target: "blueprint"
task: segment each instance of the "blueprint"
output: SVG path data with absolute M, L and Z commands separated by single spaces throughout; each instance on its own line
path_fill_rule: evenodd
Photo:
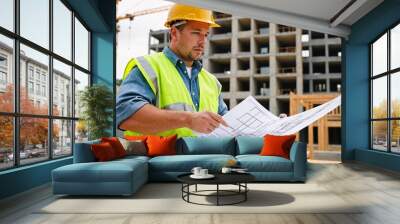
M 209 134 L 198 134 L 198 136 L 213 136 L 217 137 L 232 136 L 238 136 L 242 135 L 249 136 L 263 136 L 267 134 L 276 135 L 287 135 L 294 134 L 321 118 L 337 107 L 341 105 L 341 97 L 339 96 L 328 102 L 311 109 L 295 115 L 283 118 L 279 118 L 266 109 L 253 97 L 249 96 L 244 100 L 223 116 L 223 118 L 230 127 L 226 127 L 222 125 Z

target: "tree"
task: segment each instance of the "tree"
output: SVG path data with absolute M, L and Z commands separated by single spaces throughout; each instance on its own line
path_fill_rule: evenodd
M 20 120 L 20 149 L 24 149 L 26 145 L 33 145 L 40 144 L 44 145 L 47 143 L 48 135 L 48 118 L 43 118 L 21 117 Z M 0 146 L 7 148 L 13 148 L 13 120 L 11 116 L 0 116 L 0 124 L 2 128 L 0 130 Z M 47 114 L 47 106 L 39 105 L 35 105 L 29 98 L 29 96 L 24 87 L 20 87 L 20 104 L 21 112 L 25 114 Z M 13 94 L 14 90 L 12 84 L 7 86 L 5 93 L 0 94 L 0 107 L 2 111 L 7 112 L 13 112 L 14 100 Z M 59 134 L 59 128 L 55 125 L 53 129 L 53 138 L 56 138 Z M 55 113 L 59 113 L 56 109 Z
M 5 148 L 12 148 L 13 144 L 13 120 L 11 116 L 0 116 L 0 147 Z M 2 112 L 13 112 L 14 101 L 13 92 L 13 86 L 9 84 L 6 88 L 6 92 L 0 94 L 0 107 Z
M 382 140 L 383 140 L 384 137 L 386 140 L 387 132 L 387 123 L 385 122 L 373 122 L 373 136 L 374 138 L 378 138 Z M 373 118 L 386 118 L 388 117 L 387 110 L 387 101 L 385 100 L 383 101 L 381 101 L 378 106 L 373 107 Z
M 383 138 L 387 136 L 387 122 L 382 122 L 376 121 L 378 122 L 374 122 L 373 128 L 374 138 L 378 137 L 379 138 Z M 373 118 L 386 118 L 388 117 L 387 106 L 387 101 L 385 100 L 381 101 L 379 105 L 375 107 L 373 107 Z M 395 118 L 399 118 L 400 116 L 400 100 L 394 98 L 391 102 L 391 117 Z M 400 122 L 397 120 L 393 120 L 392 122 L 391 120 L 392 136 L 392 141 L 397 141 L 400 137 Z

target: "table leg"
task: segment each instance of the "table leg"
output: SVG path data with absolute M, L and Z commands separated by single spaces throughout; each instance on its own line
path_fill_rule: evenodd
M 217 184 L 217 206 L 219 206 L 219 184 Z
M 187 197 L 187 201 L 190 202 L 189 198 L 190 192 L 190 184 L 188 184 L 187 187 L 187 192 L 188 190 Z
M 247 201 L 247 191 L 248 193 L 247 185 L 247 181 L 245 184 L 245 201 Z
M 182 182 L 181 189 L 182 199 L 184 199 L 184 185 Z

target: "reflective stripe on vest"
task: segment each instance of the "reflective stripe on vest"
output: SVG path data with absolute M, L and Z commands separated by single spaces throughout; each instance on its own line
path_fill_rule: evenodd
M 194 112 L 193 106 L 187 104 L 181 103 L 178 103 L 174 104 L 166 105 L 166 106 L 161 109 L 164 109 L 178 111 L 185 111 Z
M 138 56 L 137 60 L 141 65 L 146 72 L 147 72 L 150 77 L 150 78 L 152 81 L 156 91 L 155 95 L 157 95 L 158 89 L 157 77 L 156 73 L 149 63 L 148 62 L 143 56 L 139 57 Z

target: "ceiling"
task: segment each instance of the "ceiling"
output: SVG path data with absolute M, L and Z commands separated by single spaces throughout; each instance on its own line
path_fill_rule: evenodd
M 347 38 L 350 33 L 350 26 L 357 21 L 363 16 L 384 1 L 382 0 L 250 0 L 175 0 L 171 0 L 178 3 L 193 5 L 238 16 L 249 17 L 274 23 L 298 27 L 339 36 Z

